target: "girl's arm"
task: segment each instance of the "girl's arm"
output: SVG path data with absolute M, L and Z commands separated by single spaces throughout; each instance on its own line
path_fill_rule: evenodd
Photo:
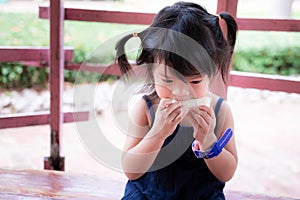
M 208 167 L 213 174 L 221 181 L 225 182 L 230 180 L 233 176 L 237 167 L 238 160 L 235 139 L 234 134 L 233 135 L 233 136 L 219 155 L 213 158 L 209 159 L 204 159 Z M 219 113 L 218 124 L 220 128 L 219 129 L 218 137 L 221 137 L 224 132 L 225 132 L 227 128 L 231 128 L 233 132 L 234 133 L 234 123 L 232 115 L 230 108 L 226 102 L 223 102 Z
M 122 157 L 122 163 L 125 174 L 130 180 L 134 180 L 140 177 L 150 168 L 154 161 L 158 153 L 164 142 L 165 138 L 172 134 L 182 117 L 180 104 L 172 104 L 170 100 L 162 99 L 159 104 L 155 116 L 155 120 L 151 129 L 149 128 L 150 120 L 148 108 L 144 100 L 140 100 L 134 107 L 131 115 L 128 134 L 125 142 L 124 149 Z

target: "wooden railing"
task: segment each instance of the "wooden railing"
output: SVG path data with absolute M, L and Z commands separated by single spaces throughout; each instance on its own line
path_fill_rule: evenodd
M 232 71 L 230 74 L 230 86 L 261 89 L 276 91 L 281 91 L 293 93 L 300 93 L 300 83 L 299 79 L 283 76 L 236 72 Z M 119 12 L 119 11 L 90 10 L 69 8 L 65 8 L 65 20 L 71 20 L 91 22 L 103 22 L 127 24 L 141 24 L 145 25 L 150 24 L 155 15 L 154 13 Z M 237 18 L 239 29 L 239 31 L 247 30 L 266 31 L 287 31 L 300 32 L 300 20 L 267 19 Z M 237 1 L 219 1 L 218 4 L 217 12 L 225 11 L 230 12 L 234 17 L 236 14 Z M 49 18 L 49 7 L 40 7 L 39 14 L 40 18 L 46 19 Z M 108 73 L 115 75 L 119 74 L 118 68 L 111 68 Z M 67 69 L 78 69 L 80 64 L 74 64 L 70 67 L 66 66 Z M 98 71 L 103 72 L 103 68 L 99 67 Z M 220 95 L 226 97 L 226 93 Z M 95 70 L 95 68 L 89 68 Z M 86 69 L 89 70 L 88 66 Z

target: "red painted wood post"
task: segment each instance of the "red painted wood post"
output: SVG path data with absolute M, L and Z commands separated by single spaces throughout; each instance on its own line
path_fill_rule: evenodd
M 45 158 L 44 163 L 44 168 L 54 170 L 64 170 L 64 158 L 60 156 L 60 136 L 62 132 L 63 114 L 62 110 L 63 106 L 62 106 L 64 75 L 64 9 L 63 0 L 50 0 L 50 100 L 50 116 L 51 138 L 51 144 L 50 157 Z
M 226 12 L 230 13 L 233 17 L 236 17 L 237 12 L 238 0 L 218 0 L 217 13 L 217 14 L 223 11 Z
M 216 94 L 226 99 L 227 98 L 227 94 L 228 84 L 230 83 L 227 83 L 227 86 L 222 80 L 222 78 L 220 73 L 218 73 L 216 77 L 211 81 L 210 89 Z M 218 0 L 217 10 L 216 13 L 218 14 L 221 12 L 226 12 L 230 13 L 233 17 L 236 17 L 238 0 Z M 224 23 L 220 23 L 221 26 L 224 31 Z M 228 79 L 230 82 L 230 77 L 228 77 Z M 231 69 L 231 63 L 230 65 L 230 71 Z M 221 87 L 220 85 L 221 83 Z

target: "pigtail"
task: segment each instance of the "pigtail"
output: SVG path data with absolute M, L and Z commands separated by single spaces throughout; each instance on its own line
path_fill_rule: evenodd
M 222 12 L 219 16 L 215 16 L 216 23 L 213 31 L 215 35 L 215 37 L 217 48 L 217 58 L 218 68 L 221 73 L 223 81 L 226 83 L 228 78 L 229 68 L 230 63 L 231 59 L 233 53 L 236 40 L 237 24 L 233 17 L 229 14 L 225 12 Z M 220 25 L 220 20 L 225 20 L 226 24 L 226 28 L 228 30 L 223 33 L 222 29 Z M 222 34 L 227 33 L 227 36 Z
M 238 26 L 234 18 L 229 14 L 225 12 L 221 12 L 223 13 L 220 13 L 220 17 L 225 20 L 227 27 L 227 40 L 229 44 L 232 49 L 233 52 L 234 48 L 236 40 L 236 35 L 238 27 Z
M 125 36 L 117 42 L 115 49 L 116 51 L 116 60 L 119 66 L 121 73 L 124 74 L 131 70 L 131 66 L 129 62 L 128 61 L 127 57 L 125 53 L 125 45 L 129 39 L 138 34 L 136 33 L 132 34 L 130 34 Z

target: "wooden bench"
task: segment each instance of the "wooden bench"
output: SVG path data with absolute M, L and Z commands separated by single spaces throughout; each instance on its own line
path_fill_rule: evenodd
M 81 175 L 64 172 L 41 170 L 25 170 L 20 171 L 16 170 L 0 170 L 0 199 L 20 200 L 18 199 L 27 200 L 48 200 L 52 199 L 63 200 L 75 199 L 80 200 L 116 200 L 121 198 L 125 184 L 121 182 L 110 180 L 104 180 L 99 177 L 90 175 Z M 293 200 L 289 198 L 277 197 L 273 197 L 242 192 L 234 191 L 226 191 L 225 194 L 227 200 Z
M 53 199 L 66 200 L 70 199 L 87 200 L 94 200 L 99 199 L 107 200 L 120 199 L 124 187 L 124 183 L 110 180 L 103 180 L 96 176 L 88 175 L 81 175 L 66 173 L 68 172 L 42 170 L 44 171 L 34 170 L 19 171 L 15 170 L 0 170 L 0 199 L 7 199 L 14 200 L 25 199 L 23 200 L 31 199 L 38 200 Z

